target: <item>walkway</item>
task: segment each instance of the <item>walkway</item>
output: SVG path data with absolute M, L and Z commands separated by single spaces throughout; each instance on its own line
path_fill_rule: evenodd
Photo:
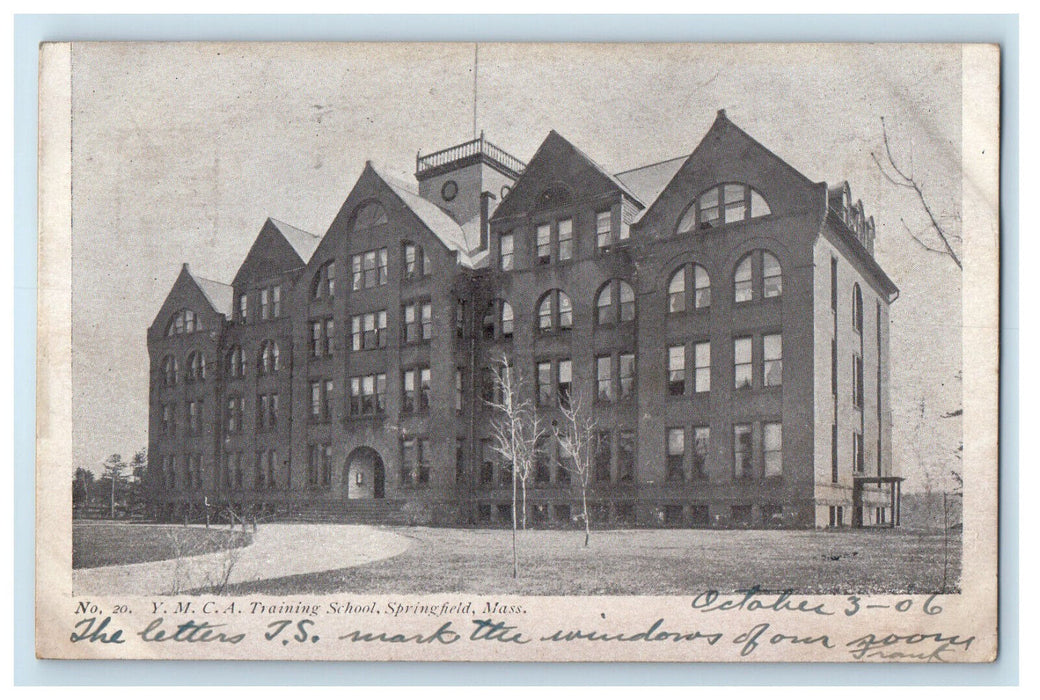
M 347 568 L 395 556 L 409 549 L 412 540 L 387 531 L 364 525 L 318 524 L 260 524 L 251 546 L 178 559 L 77 570 L 73 570 L 73 595 L 121 594 L 126 595 L 174 595 L 197 589 L 220 585 L 225 578 L 229 584 L 266 580 L 301 574 Z

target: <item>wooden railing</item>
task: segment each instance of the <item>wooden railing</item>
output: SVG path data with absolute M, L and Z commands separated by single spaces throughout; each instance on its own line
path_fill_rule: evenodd
M 526 166 L 524 162 L 486 140 L 482 132 L 479 138 L 423 156 L 418 154 L 416 158 L 416 175 L 420 174 L 428 170 L 479 154 L 485 155 L 518 174 L 521 174 Z

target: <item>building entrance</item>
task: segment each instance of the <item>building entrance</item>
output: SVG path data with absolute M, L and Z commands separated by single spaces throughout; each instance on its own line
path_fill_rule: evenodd
M 347 499 L 380 499 L 384 498 L 385 478 L 385 471 L 383 461 L 378 453 L 370 447 L 359 447 L 352 452 L 348 458 L 345 465 L 347 490 Z

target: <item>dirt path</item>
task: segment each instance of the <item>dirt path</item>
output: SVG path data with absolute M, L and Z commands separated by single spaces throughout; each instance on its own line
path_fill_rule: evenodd
M 308 524 L 261 524 L 251 545 L 228 552 L 218 552 L 180 559 L 73 570 L 73 594 L 169 595 L 217 585 L 224 579 L 229 567 L 228 584 L 246 583 L 301 574 L 346 568 L 396 556 L 409 548 L 411 540 L 393 533 L 364 525 Z

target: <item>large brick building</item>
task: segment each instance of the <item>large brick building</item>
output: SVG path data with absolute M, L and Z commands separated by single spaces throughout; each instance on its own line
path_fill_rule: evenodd
M 889 307 L 899 292 L 873 258 L 874 224 L 844 184 L 830 188 L 799 173 L 720 114 L 690 155 L 612 175 L 554 131 L 526 164 L 482 138 L 416 159 L 415 188 L 368 164 L 323 237 L 268 219 L 230 286 L 200 278 L 184 267 L 150 329 L 150 480 L 157 516 L 181 518 L 223 504 L 275 514 L 417 522 L 492 523 L 508 520 L 512 479 L 489 447 L 488 366 L 505 355 L 527 380 L 526 389 L 550 421 L 560 399 L 578 390 L 593 400 L 600 430 L 590 493 L 593 523 L 681 526 L 786 526 L 888 525 L 898 522 L 899 478 L 892 475 L 888 352 Z M 562 524 L 575 520 L 577 495 L 552 443 L 547 442 L 528 486 L 529 523 Z

